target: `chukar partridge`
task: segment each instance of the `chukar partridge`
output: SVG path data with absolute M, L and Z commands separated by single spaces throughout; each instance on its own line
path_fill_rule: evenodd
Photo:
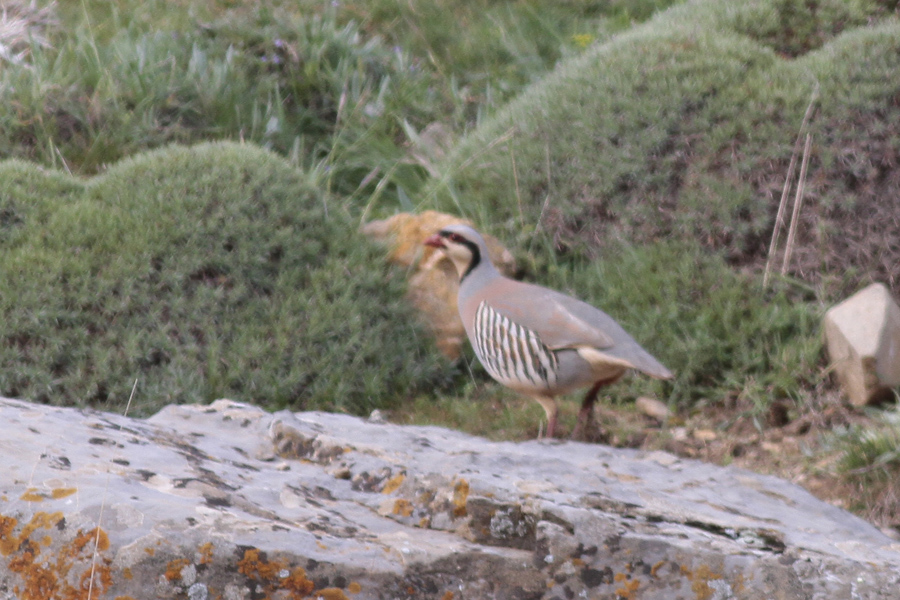
M 604 312 L 579 300 L 547 288 L 510 279 L 502 275 L 491 263 L 485 242 L 477 231 L 467 225 L 450 225 L 426 240 L 425 244 L 439 249 L 453 262 L 460 276 L 458 309 L 469 339 L 480 362 L 491 376 L 501 384 L 533 398 L 541 404 L 547 415 L 547 437 L 553 437 L 557 420 L 556 396 L 589 386 L 581 408 L 573 436 L 578 437 L 589 420 L 599 388 L 618 380 L 631 368 L 660 379 L 669 379 L 673 374 L 639 345 L 617 322 Z

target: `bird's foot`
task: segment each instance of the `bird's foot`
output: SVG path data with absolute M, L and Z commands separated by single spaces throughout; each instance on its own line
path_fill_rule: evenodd
M 583 410 L 579 412 L 577 421 L 570 438 L 571 440 L 593 443 L 606 443 L 609 439 L 609 433 L 598 421 L 591 410 L 587 411 Z

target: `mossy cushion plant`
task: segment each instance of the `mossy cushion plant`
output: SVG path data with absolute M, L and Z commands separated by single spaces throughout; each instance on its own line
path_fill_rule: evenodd
M 741 3 L 700 0 L 678 6 L 563 63 L 457 145 L 424 195 L 423 207 L 460 211 L 474 220 L 504 228 L 510 236 L 528 239 L 538 225 L 564 247 L 580 249 L 592 257 L 625 246 L 675 238 L 698 241 L 707 249 L 724 254 L 730 263 L 759 269 L 765 262 L 773 224 L 798 132 L 814 90 L 819 89 L 810 126 L 812 149 L 792 272 L 836 299 L 868 283 L 869 276 L 892 282 L 900 253 L 890 242 L 900 201 L 900 181 L 893 166 L 900 141 L 900 106 L 896 101 L 900 64 L 900 22 L 883 16 L 891 4 L 872 1 L 749 0 Z
M 113 409 L 123 406 L 136 379 L 138 383 L 137 405 L 143 414 L 171 402 L 193 402 L 228 397 L 269 407 L 324 408 L 363 413 L 430 389 L 446 381 L 453 369 L 438 356 L 403 300 L 404 276 L 384 266 L 383 251 L 369 245 L 342 209 L 326 199 L 304 174 L 277 156 L 254 146 L 225 143 L 161 149 L 123 161 L 86 183 L 18 161 L 0 163 L 0 331 L 0 394 L 56 404 L 96 406 Z

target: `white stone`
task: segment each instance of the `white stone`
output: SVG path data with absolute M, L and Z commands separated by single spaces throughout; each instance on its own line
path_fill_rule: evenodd
M 835 372 L 843 390 L 854 405 L 864 405 L 876 400 L 892 387 L 900 385 L 900 309 L 884 285 L 876 283 L 869 286 L 827 311 L 824 323 L 827 350 Z
M 95 563 L 104 566 L 102 597 L 169 598 L 244 600 L 255 597 L 288 598 L 315 583 L 316 589 L 303 597 L 336 597 L 335 586 L 357 600 L 376 600 L 409 596 L 460 600 L 552 598 L 565 588 L 577 597 L 615 597 L 624 585 L 619 573 L 640 579 L 640 600 L 698 597 L 697 581 L 716 582 L 700 590 L 709 598 L 808 600 L 815 597 L 895 600 L 900 573 L 899 545 L 869 523 L 816 499 L 803 489 L 774 477 L 683 459 L 673 463 L 662 455 L 573 442 L 494 442 L 441 428 L 380 424 L 343 414 L 268 412 L 248 405 L 170 406 L 145 421 L 92 411 L 41 406 L 0 398 L 0 431 L 9 448 L 0 471 L 0 524 L 7 543 L 0 553 L 0 590 L 25 589 L 36 567 L 61 581 L 81 582 Z M 274 447 L 292 469 L 280 470 L 277 461 L 256 459 L 260 443 Z M 350 475 L 336 479 L 330 470 L 342 463 Z M 62 486 L 45 492 L 32 483 L 50 481 Z M 103 538 L 95 559 L 93 549 L 98 525 Z M 398 488 L 384 486 L 402 473 L 405 482 Z M 36 409 L 44 414 L 40 420 L 27 416 Z

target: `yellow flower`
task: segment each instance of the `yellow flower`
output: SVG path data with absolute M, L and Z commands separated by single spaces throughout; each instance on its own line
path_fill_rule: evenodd
M 583 49 L 590 45 L 591 43 L 595 41 L 596 37 L 591 34 L 576 34 L 572 36 L 572 40 L 578 48 Z

